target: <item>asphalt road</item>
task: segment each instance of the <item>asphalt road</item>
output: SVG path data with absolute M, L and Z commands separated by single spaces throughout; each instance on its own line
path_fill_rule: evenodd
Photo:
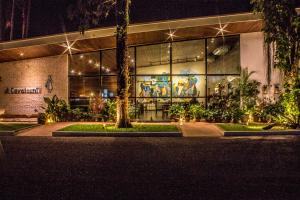
M 1 194 L 0 199 L 32 199 L 53 199 L 57 200 L 70 199 L 74 200 L 97 199 L 183 199 L 279 199 L 300 199 L 300 138 L 294 137 L 259 138 L 241 139 L 209 138 L 82 138 L 9 137 L 0 139 L 4 147 L 5 159 L 1 164 L 0 185 Z

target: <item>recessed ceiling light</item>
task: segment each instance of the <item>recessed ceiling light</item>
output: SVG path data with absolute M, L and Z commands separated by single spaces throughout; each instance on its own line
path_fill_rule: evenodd
M 85 57 L 82 55 L 80 55 L 80 59 L 83 59 Z
M 22 53 L 21 51 L 20 56 L 23 57 L 24 55 L 23 51 Z
M 93 60 L 90 59 L 88 62 L 91 64 L 93 63 Z

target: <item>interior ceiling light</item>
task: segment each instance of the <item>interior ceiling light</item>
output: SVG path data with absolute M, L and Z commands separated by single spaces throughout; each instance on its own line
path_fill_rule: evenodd
M 222 56 L 229 52 L 229 48 L 231 48 L 227 45 L 226 45 L 219 47 L 214 50 L 213 53 L 215 56 Z

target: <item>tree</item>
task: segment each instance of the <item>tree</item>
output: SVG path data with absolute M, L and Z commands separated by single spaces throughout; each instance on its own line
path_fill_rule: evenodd
M 296 11 L 296 0 L 253 0 L 251 1 L 254 6 L 254 12 L 261 12 L 264 22 L 263 32 L 265 33 L 265 42 L 273 47 L 274 53 L 274 66 L 277 67 L 283 71 L 285 75 L 285 80 L 286 84 L 294 86 L 299 87 L 299 69 L 300 43 L 300 15 Z
M 4 1 L 0 0 L 0 41 L 4 39 L 3 37 L 4 35 L 3 30 L 4 24 L 3 20 L 4 16 L 3 11 L 3 2 Z
M 79 16 L 79 24 L 80 30 L 84 35 L 84 31 L 88 28 L 90 24 L 98 24 L 101 18 L 109 15 L 110 11 L 115 10 L 116 32 L 116 57 L 118 73 L 117 87 L 117 119 L 116 126 L 120 128 L 130 127 L 132 126 L 130 122 L 128 108 L 129 73 L 128 66 L 128 62 L 127 31 L 129 23 L 129 10 L 130 0 L 78 0 L 76 7 L 71 7 L 69 11 L 69 15 L 71 19 L 76 18 L 74 17 Z
M 299 71 L 300 57 L 300 15 L 296 11 L 296 0 L 252 0 L 255 12 L 261 12 L 264 22 L 263 32 L 265 33 L 265 40 L 266 44 L 271 45 L 274 52 L 274 66 L 279 68 L 284 72 L 285 84 L 284 82 L 285 90 L 280 99 L 280 103 L 283 109 L 282 113 L 278 119 L 286 119 L 284 120 L 278 120 L 279 123 L 286 121 L 286 124 L 292 124 L 291 127 L 295 128 L 300 127 L 300 91 L 299 93 L 300 85 Z

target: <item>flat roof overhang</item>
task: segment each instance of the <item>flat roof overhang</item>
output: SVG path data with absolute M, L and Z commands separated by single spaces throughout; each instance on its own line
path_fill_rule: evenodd
M 261 16 L 250 13 L 244 13 L 240 14 L 195 18 L 194 18 L 155 22 L 143 24 L 134 24 L 129 26 L 128 34 L 128 43 L 130 46 L 156 43 L 167 42 L 168 34 L 171 30 L 176 30 L 174 41 L 179 41 L 191 39 L 197 39 L 217 36 L 218 29 L 222 23 L 223 27 L 226 23 L 226 31 L 223 35 L 234 35 L 243 33 L 256 32 L 261 31 L 263 22 L 262 24 Z M 100 28 L 86 31 L 84 35 L 83 35 L 78 32 L 67 33 L 28 39 L 5 42 L 0 43 L 0 62 L 6 62 L 27 59 L 45 57 L 49 56 L 62 55 L 66 48 L 62 46 L 68 39 L 71 43 L 75 41 L 73 47 L 78 50 L 73 50 L 72 53 L 82 53 L 104 49 L 115 48 L 115 27 L 109 27 L 107 28 Z

